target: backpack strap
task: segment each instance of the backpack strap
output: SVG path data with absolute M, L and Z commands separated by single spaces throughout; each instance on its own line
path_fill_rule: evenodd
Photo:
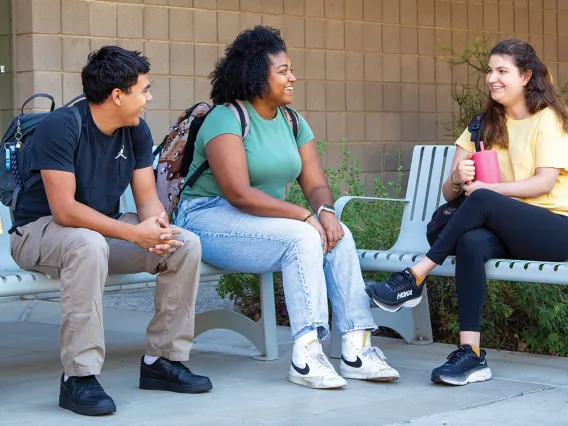
M 486 115 L 482 112 L 477 114 L 471 121 L 468 126 L 468 130 L 471 134 L 470 141 L 474 142 L 475 149 L 476 153 L 480 151 L 480 140 L 483 141 L 484 123 L 484 115 Z
M 238 120 L 241 124 L 242 134 L 243 141 L 248 135 L 249 130 L 250 126 L 250 119 L 247 108 L 242 100 L 236 99 L 226 104 L 226 106 L 230 108 L 233 112 Z
M 291 128 L 294 135 L 294 138 L 297 140 L 299 133 L 299 125 L 300 121 L 297 113 L 292 109 L 286 106 L 282 106 L 282 111 L 288 122 Z

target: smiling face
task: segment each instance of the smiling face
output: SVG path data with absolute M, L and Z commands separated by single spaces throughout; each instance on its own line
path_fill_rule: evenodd
M 506 108 L 512 108 L 521 102 L 525 102 L 525 85 L 529 82 L 531 75 L 530 71 L 523 73 L 516 66 L 512 57 L 505 55 L 491 55 L 488 66 L 489 67 L 486 81 L 491 93 L 491 98 L 502 105 Z
M 137 83 L 130 88 L 130 93 L 125 93 L 119 89 L 115 89 L 112 94 L 114 102 L 121 108 L 117 109 L 124 126 L 137 126 L 139 122 L 147 103 L 151 102 L 153 98 L 149 91 L 150 87 L 149 77 L 145 74 L 140 74 L 138 77 Z
M 269 102 L 276 107 L 292 103 L 294 90 L 293 86 L 296 78 L 293 74 L 290 59 L 285 51 L 278 54 L 269 55 L 271 62 L 269 79 L 270 91 L 268 94 L 263 96 L 264 100 Z

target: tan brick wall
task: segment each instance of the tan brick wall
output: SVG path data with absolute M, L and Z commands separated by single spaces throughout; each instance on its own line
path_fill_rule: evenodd
M 409 167 L 412 148 L 416 143 L 448 143 L 452 139 L 444 127 L 451 121 L 454 108 L 449 92 L 451 84 L 469 78 L 463 68 L 451 70 L 443 60 L 444 53 L 437 42 L 465 44 L 484 32 L 491 41 L 515 36 L 530 41 L 551 68 L 556 81 L 568 82 L 568 0 L 17 0 L 16 20 L 17 40 L 17 104 L 34 92 L 45 90 L 54 94 L 59 103 L 81 92 L 79 73 L 88 52 L 105 44 L 115 44 L 142 51 L 151 59 L 154 100 L 145 115 L 157 141 L 161 138 L 174 116 L 191 103 L 208 99 L 210 85 L 207 76 L 226 45 L 241 30 L 261 23 L 281 28 L 298 78 L 294 106 L 304 114 L 319 141 L 325 137 L 330 143 L 325 161 L 331 166 L 337 166 L 340 139 L 346 138 L 354 155 L 360 159 L 362 173 L 369 188 L 376 176 L 392 179 L 401 151 L 405 170 Z
M 13 115 L 12 106 L 13 102 L 12 95 L 12 79 L 13 75 L 12 70 L 12 47 L 11 27 L 10 23 L 11 17 L 11 5 L 10 0 L 0 0 L 0 135 L 6 129 Z

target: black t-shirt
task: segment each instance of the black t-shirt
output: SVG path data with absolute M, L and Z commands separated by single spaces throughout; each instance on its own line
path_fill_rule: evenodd
M 80 136 L 76 117 L 71 109 L 61 108 L 48 115 L 38 126 L 33 137 L 31 152 L 31 173 L 38 173 L 42 170 L 56 170 L 74 173 L 76 181 L 75 200 L 97 211 L 115 219 L 119 217 L 120 198 L 130 183 L 133 170 L 151 166 L 153 162 L 152 148 L 153 142 L 149 127 L 142 118 L 137 127 L 124 127 L 117 129 L 113 135 L 104 135 L 94 123 L 87 101 L 82 101 L 73 106 L 79 110 L 83 122 Z M 19 194 L 14 216 L 14 223 L 10 232 L 51 213 L 42 179 Z

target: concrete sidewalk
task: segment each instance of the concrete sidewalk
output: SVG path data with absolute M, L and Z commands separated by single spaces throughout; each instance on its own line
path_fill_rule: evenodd
M 445 387 L 430 383 L 430 370 L 441 364 L 453 348 L 448 345 L 409 346 L 395 339 L 376 339 L 389 361 L 401 374 L 401 379 L 393 384 L 349 381 L 347 389 L 332 391 L 312 390 L 289 383 L 286 377 L 292 355 L 288 328 L 278 328 L 280 360 L 270 362 L 254 361 L 251 356 L 257 353 L 247 340 L 232 332 L 220 330 L 208 332 L 197 338 L 188 366 L 196 373 L 208 375 L 215 386 L 210 393 L 199 395 L 183 395 L 137 389 L 139 361 L 145 347 L 143 333 L 152 313 L 105 307 L 105 323 L 107 358 L 100 381 L 117 404 L 118 412 L 98 419 L 79 416 L 57 406 L 58 390 L 61 367 L 59 357 L 59 304 L 47 301 L 11 301 L 0 303 L 0 425 L 89 425 L 97 423 L 107 425 L 295 425 L 395 425 L 399 424 L 434 425 L 568 425 L 568 359 L 488 350 L 488 360 L 495 377 L 489 382 L 461 387 Z

